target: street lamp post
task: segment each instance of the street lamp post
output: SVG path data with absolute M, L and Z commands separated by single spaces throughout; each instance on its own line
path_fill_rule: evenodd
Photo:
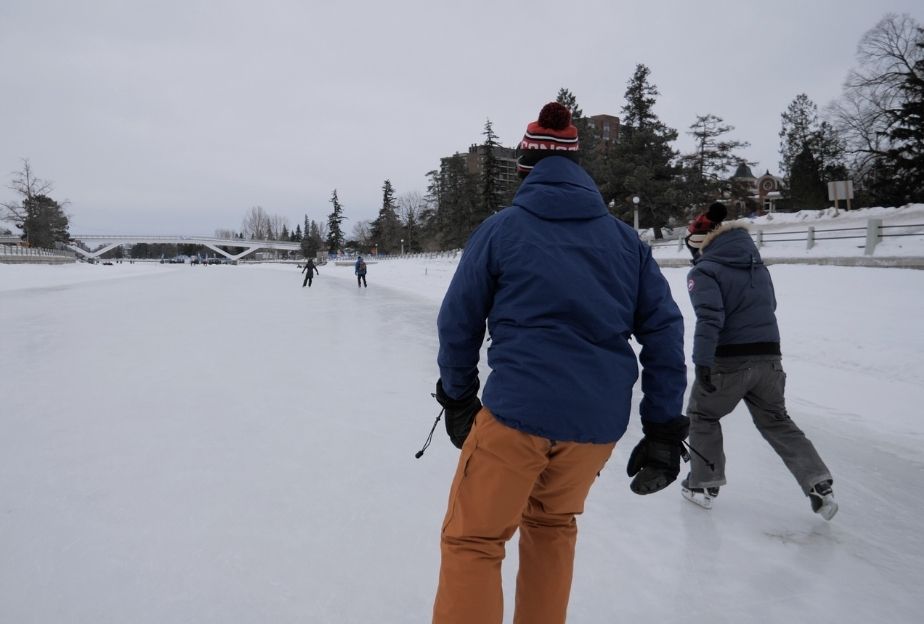
M 639 219 L 638 208 L 640 200 L 639 196 L 633 196 L 632 200 L 634 207 L 634 227 L 637 232 L 639 229 Z
M 401 254 L 403 257 L 404 253 L 404 239 L 401 239 Z

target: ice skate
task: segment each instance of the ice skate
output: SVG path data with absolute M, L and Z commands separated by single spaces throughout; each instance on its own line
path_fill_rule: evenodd
M 700 488 L 693 488 L 689 487 L 689 483 L 690 475 L 688 474 L 681 483 L 681 494 L 685 499 L 706 509 L 711 509 L 714 500 L 718 495 L 719 491 L 719 487 Z
M 828 480 L 816 484 L 810 491 L 808 495 L 814 512 L 822 516 L 825 520 L 830 521 L 838 511 L 838 505 L 833 496 L 833 492 L 831 487 L 832 481 Z

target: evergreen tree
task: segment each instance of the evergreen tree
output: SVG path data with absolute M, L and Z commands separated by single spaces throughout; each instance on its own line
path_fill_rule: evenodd
M 340 225 L 344 219 L 343 213 L 343 209 L 339 201 L 336 188 L 334 189 L 330 201 L 334 207 L 328 217 L 328 233 L 326 241 L 329 251 L 336 253 L 340 251 L 343 245 L 344 235 Z
M 797 210 L 806 209 L 822 209 L 827 207 L 827 186 L 822 180 L 818 164 L 811 149 L 807 145 L 794 159 L 791 168 L 789 193 L 793 208 Z
M 23 204 L 25 218 L 19 226 L 23 231 L 23 238 L 33 247 L 52 248 L 56 242 L 66 242 L 71 239 L 68 231 L 69 221 L 58 202 L 43 194 L 24 199 Z
M 6 214 L 0 216 L 11 222 L 17 229 L 22 230 L 22 238 L 29 246 L 49 248 L 56 242 L 65 242 L 71 240 L 68 231 L 69 220 L 63 211 L 63 207 L 48 195 L 52 188 L 52 183 L 36 177 L 28 159 L 24 159 L 22 169 L 14 174 L 9 188 L 20 196 L 20 200 L 0 203 Z
M 463 246 L 472 229 L 479 200 L 477 189 L 477 179 L 468 172 L 464 156 L 459 153 L 443 160 L 441 164 L 438 203 L 437 208 L 440 225 L 438 242 L 441 248 L 449 249 Z
M 569 89 L 562 87 L 557 94 L 556 101 L 569 109 L 572 114 L 572 122 L 578 130 L 580 145 L 580 163 L 598 183 L 607 154 L 600 153 L 600 144 L 597 139 L 596 129 L 591 121 L 584 116 L 576 97 Z
M 834 127 L 826 121 L 819 121 L 816 104 L 804 93 L 796 96 L 785 111 L 781 114 L 780 147 L 780 170 L 784 177 L 789 177 L 796 157 L 806 148 L 810 150 L 823 180 L 828 181 L 842 178 L 846 172 L 843 166 L 844 150 L 843 143 Z
M 371 226 L 371 235 L 372 241 L 377 247 L 379 252 L 387 254 L 396 253 L 400 250 L 400 221 L 397 214 L 395 199 L 395 192 L 390 181 L 386 179 L 383 184 L 383 201 L 377 217 Z
M 300 242 L 303 238 L 302 230 L 300 224 L 297 224 L 296 229 L 292 234 L 292 242 Z
M 424 207 L 421 212 L 420 218 L 422 225 L 423 246 L 429 250 L 440 250 L 441 234 L 445 225 L 443 220 L 445 216 L 439 209 L 439 202 L 441 195 L 441 176 L 439 170 L 430 170 L 426 175 L 428 182 L 426 193 L 424 197 Z
M 481 165 L 481 214 L 476 216 L 473 228 L 485 218 L 503 207 L 503 192 L 499 186 L 500 166 L 494 150 L 499 146 L 498 137 L 494 132 L 491 120 L 487 119 L 484 128 L 483 136 L 485 140 L 480 149 Z
M 750 146 L 748 142 L 727 139 L 723 136 L 734 130 L 734 126 L 724 124 L 724 119 L 712 114 L 697 116 L 688 133 L 695 139 L 695 151 L 682 156 L 681 160 L 687 174 L 688 191 L 691 202 L 698 205 L 705 205 L 717 199 L 728 186 L 727 180 L 731 170 L 744 160 L 734 152 Z
M 650 69 L 639 63 L 627 84 L 625 95 L 626 104 L 621 108 L 622 120 L 619 140 L 614 147 L 606 169 L 603 173 L 601 188 L 605 199 L 613 201 L 612 205 L 615 213 L 626 220 L 631 216 L 633 195 L 639 197 L 640 227 L 655 227 L 655 237 L 661 237 L 661 228 L 685 217 L 682 203 L 682 190 L 675 179 L 678 169 L 673 162 L 677 154 L 670 144 L 677 139 L 677 131 L 663 124 L 653 111 L 659 93 L 655 85 L 649 83 Z

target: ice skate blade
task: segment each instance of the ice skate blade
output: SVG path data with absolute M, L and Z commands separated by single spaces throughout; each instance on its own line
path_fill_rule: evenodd
M 687 500 L 707 510 L 712 508 L 713 497 L 704 492 L 693 492 L 692 490 L 685 488 L 681 488 L 681 495 Z

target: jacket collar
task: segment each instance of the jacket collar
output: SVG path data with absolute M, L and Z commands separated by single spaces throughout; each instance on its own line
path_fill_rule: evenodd
M 541 160 L 524 180 L 516 194 L 512 203 L 543 219 L 550 220 L 581 220 L 595 218 L 608 214 L 607 208 L 592 178 L 581 166 L 564 157 L 550 156 Z

